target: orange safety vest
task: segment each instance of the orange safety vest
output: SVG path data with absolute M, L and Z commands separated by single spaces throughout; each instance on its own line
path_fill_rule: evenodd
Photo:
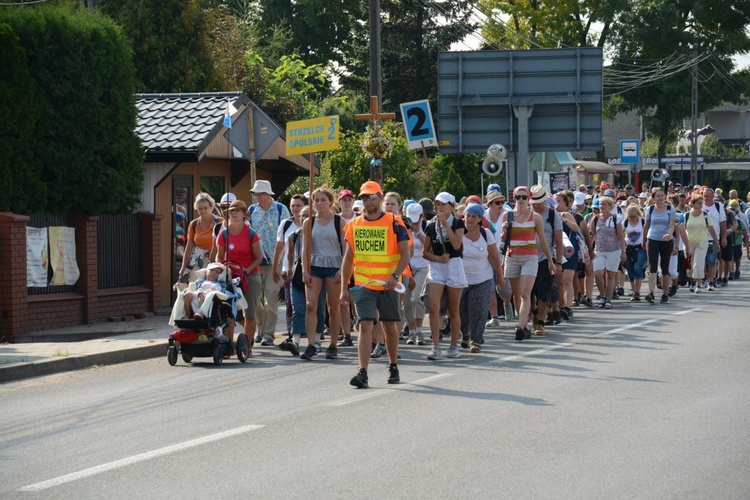
M 345 228 L 345 236 L 353 251 L 354 277 L 355 285 L 378 291 L 383 290 L 383 283 L 395 271 L 401 256 L 396 235 L 393 229 L 394 222 L 405 227 L 400 217 L 390 214 L 386 214 L 374 221 L 366 220 L 364 216 L 357 217 L 347 224 Z

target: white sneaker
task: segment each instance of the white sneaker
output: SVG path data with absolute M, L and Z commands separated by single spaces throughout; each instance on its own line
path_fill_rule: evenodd
M 500 322 L 498 318 L 493 318 L 486 322 L 486 328 L 499 328 L 500 326 Z
M 711 284 L 710 281 L 707 288 L 708 291 L 714 291 L 715 289 L 715 287 L 712 282 Z
M 422 346 L 420 345 L 425 345 L 425 342 L 423 333 L 417 333 L 416 336 L 416 344 Z
M 459 358 L 461 355 L 458 346 L 450 346 L 447 351 L 446 357 L 449 358 Z
M 370 356 L 370 358 L 379 358 L 383 355 L 386 354 L 387 351 L 385 346 L 378 343 L 373 350 Z
M 409 334 L 408 338 L 406 342 L 407 345 L 415 345 L 416 343 L 416 335 L 414 334 Z
M 433 343 L 433 346 L 430 352 L 427 357 L 428 360 L 439 360 L 443 359 L 441 346 L 439 345 L 434 345 Z
M 695 289 L 695 293 L 702 293 L 703 289 L 702 290 L 702 286 L 697 286 Z
M 506 304 L 504 304 L 505 316 L 506 321 L 513 321 L 515 315 L 513 305 L 510 303 Z

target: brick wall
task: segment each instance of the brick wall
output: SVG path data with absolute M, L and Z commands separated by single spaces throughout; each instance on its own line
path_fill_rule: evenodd
M 27 291 L 26 260 L 26 227 L 29 217 L 10 213 L 0 213 L 0 255 L 5 256 L 5 265 L 0 268 L 0 341 L 12 342 L 17 334 L 79 324 L 89 324 L 104 320 L 110 316 L 137 315 L 156 310 L 157 299 L 160 295 L 160 246 L 161 216 L 142 212 L 143 272 L 143 285 L 98 290 L 97 228 L 98 217 L 78 215 L 74 217 L 76 232 L 76 250 L 80 276 L 74 292 L 56 293 L 29 296 Z

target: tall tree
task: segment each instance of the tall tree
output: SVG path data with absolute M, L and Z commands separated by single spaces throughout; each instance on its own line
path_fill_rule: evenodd
M 471 2 L 464 0 L 443 0 L 431 2 L 416 0 L 382 0 L 381 4 L 382 72 L 383 101 L 395 107 L 400 103 L 421 99 L 435 100 L 437 95 L 437 56 L 440 51 L 448 50 L 454 43 L 462 40 L 478 26 L 472 22 L 472 12 Z M 369 93 L 369 39 L 368 23 L 355 24 L 353 35 L 345 46 L 344 73 L 339 80 L 346 88 L 365 94 Z
M 613 32 L 612 43 L 617 49 L 613 54 L 613 62 L 604 87 L 618 85 L 617 93 L 611 92 L 610 110 L 619 111 L 636 110 L 646 118 L 646 125 L 659 139 L 659 155 L 664 156 L 666 144 L 672 139 L 679 121 L 691 115 L 691 66 L 694 58 L 699 59 L 699 111 L 713 108 L 725 102 L 739 102 L 750 90 L 750 80 L 746 71 L 733 74 L 734 64 L 730 57 L 750 50 L 750 38 L 745 30 L 750 21 L 750 3 L 742 1 L 683 0 L 679 2 L 667 0 L 637 1 L 620 16 L 617 30 Z M 704 47 L 696 51 L 682 51 L 689 43 Z
M 133 48 L 141 92 L 193 92 L 218 90 L 218 82 L 211 57 L 210 26 L 207 11 L 202 8 L 199 0 L 99 0 L 98 9 L 120 23 Z

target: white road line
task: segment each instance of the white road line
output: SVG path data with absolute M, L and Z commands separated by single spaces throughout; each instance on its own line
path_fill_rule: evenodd
M 657 319 L 649 319 L 651 320 L 646 320 L 636 323 L 617 328 L 596 334 L 591 337 L 598 337 L 605 336 L 636 328 L 660 321 Z
M 673 313 L 673 315 L 682 315 L 691 313 L 696 311 L 703 310 L 701 309 L 703 308 L 700 307 L 696 308 L 688 309 Z
M 140 454 L 100 465 L 20 488 L 18 491 L 40 491 L 127 466 L 137 463 L 217 441 L 263 428 L 263 425 L 247 425 L 211 435 Z
M 329 406 L 337 407 L 358 402 L 380 396 L 390 394 L 395 390 L 403 390 L 411 386 L 445 377 L 452 376 L 452 373 L 442 373 L 414 381 L 411 382 L 388 386 L 388 389 L 378 390 L 372 391 L 374 390 L 365 391 L 353 397 L 335 401 L 328 403 Z
M 558 349 L 575 345 L 574 343 L 563 343 L 561 344 L 556 344 L 546 347 L 526 352 L 516 355 L 506 357 L 495 360 L 488 362 L 491 364 L 501 363 L 532 356 L 540 354 Z

